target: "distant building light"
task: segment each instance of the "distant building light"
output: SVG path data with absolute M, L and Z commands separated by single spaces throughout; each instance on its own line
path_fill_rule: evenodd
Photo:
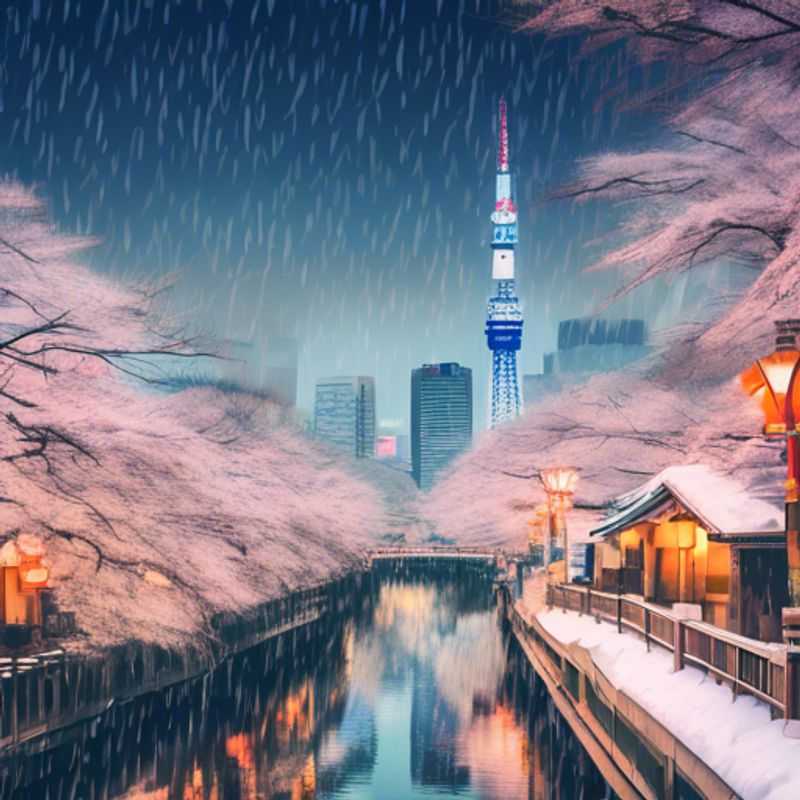
M 397 436 L 379 436 L 376 440 L 376 457 L 379 459 L 391 459 L 397 457 Z

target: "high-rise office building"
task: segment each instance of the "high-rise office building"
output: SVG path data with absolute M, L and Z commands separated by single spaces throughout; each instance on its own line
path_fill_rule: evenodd
M 314 423 L 315 436 L 347 450 L 357 457 L 373 457 L 375 452 L 375 392 L 374 379 L 369 376 L 327 378 L 319 380 L 316 385 Z
M 430 489 L 438 473 L 456 457 L 470 446 L 472 435 L 472 370 L 455 363 L 425 364 L 412 371 L 411 388 L 411 429 L 412 473 L 420 489 Z
M 648 345 L 647 327 L 643 319 L 608 319 L 596 317 L 586 317 L 560 321 L 558 329 L 558 346 L 556 351 L 544 354 L 544 368 L 541 374 L 524 374 L 524 394 L 526 404 L 536 404 L 569 386 L 585 381 L 594 373 L 618 370 L 649 355 L 653 348 Z

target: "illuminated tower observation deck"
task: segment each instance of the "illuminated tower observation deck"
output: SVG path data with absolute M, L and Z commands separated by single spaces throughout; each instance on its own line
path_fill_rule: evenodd
M 523 322 L 521 309 L 515 290 L 514 263 L 515 246 L 518 240 L 517 225 L 517 210 L 512 198 L 512 188 L 509 161 L 507 114 L 505 101 L 501 98 L 495 209 L 491 217 L 493 225 L 492 252 L 492 277 L 496 282 L 495 294 L 488 300 L 487 319 L 485 330 L 488 346 L 492 353 L 492 373 L 490 427 L 495 427 L 518 416 L 523 408 L 517 369 L 517 353 L 521 348 Z

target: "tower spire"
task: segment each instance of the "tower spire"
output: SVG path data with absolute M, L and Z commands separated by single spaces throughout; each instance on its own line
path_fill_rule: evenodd
M 498 172 L 503 173 L 509 172 L 509 154 L 508 139 L 507 116 L 507 108 L 505 100 L 502 96 L 499 102 L 499 132 L 498 155 Z
M 492 355 L 492 377 L 490 426 L 494 427 L 519 415 L 521 411 L 522 401 L 517 372 L 517 353 L 521 348 L 523 322 L 522 313 L 515 290 L 515 246 L 518 240 L 517 227 L 517 210 L 512 197 L 512 183 L 509 165 L 509 147 L 506 101 L 501 97 L 499 105 L 499 120 L 495 210 L 491 216 L 493 226 L 492 249 L 492 276 L 496 283 L 495 293 L 488 301 L 486 329 L 487 343 Z

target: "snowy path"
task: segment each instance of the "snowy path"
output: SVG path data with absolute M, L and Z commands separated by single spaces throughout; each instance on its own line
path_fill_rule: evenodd
M 800 795 L 800 740 L 784 736 L 785 720 L 771 720 L 769 706 L 749 696 L 734 697 L 730 689 L 719 685 L 702 671 L 692 667 L 674 672 L 672 654 L 655 647 L 648 653 L 642 640 L 630 633 L 617 633 L 613 626 L 573 612 L 538 611 L 536 617 L 545 630 L 565 645 L 575 643 L 589 651 L 595 664 L 613 685 L 620 688 L 698 756 L 745 800 L 796 800 Z M 534 603 L 525 603 L 525 611 L 531 613 Z

